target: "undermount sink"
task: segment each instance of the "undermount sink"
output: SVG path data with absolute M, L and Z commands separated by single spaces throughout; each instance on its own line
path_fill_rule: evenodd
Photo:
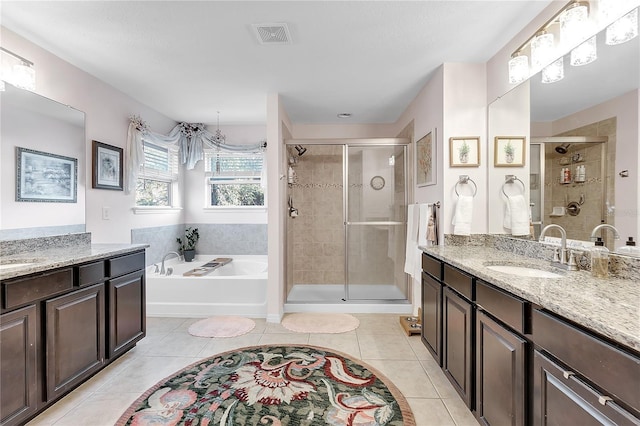
M 547 270 L 529 267 L 513 265 L 504 265 L 498 264 L 496 265 L 487 265 L 486 268 L 494 271 L 522 277 L 541 278 L 562 278 L 563 275 L 553 272 Z

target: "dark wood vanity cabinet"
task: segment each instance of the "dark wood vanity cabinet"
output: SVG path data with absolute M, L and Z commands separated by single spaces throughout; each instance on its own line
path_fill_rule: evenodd
M 481 424 L 519 426 L 536 425 L 574 426 L 579 425 L 640 425 L 640 356 L 636 351 L 611 342 L 585 327 L 578 325 L 446 263 L 425 254 L 423 258 L 422 294 L 423 326 L 423 341 L 436 360 L 441 355 L 441 367 L 449 380 Z M 441 264 L 442 282 L 434 278 L 433 273 L 436 264 Z M 442 296 L 441 310 L 434 308 L 439 292 Z M 441 326 L 442 340 L 437 340 L 435 332 Z M 433 351 L 439 341 L 441 352 Z
M 143 250 L 134 253 L 100 259 L 91 262 L 0 282 L 0 426 L 10 426 L 23 424 L 131 348 L 145 335 L 145 259 Z
M 38 404 L 38 381 L 40 377 L 38 371 L 40 364 L 38 356 L 38 306 L 33 304 L 4 314 L 0 315 L 0 390 L 10 389 L 10 391 L 0 391 L 0 424 L 19 424 L 23 420 L 32 416 L 37 412 Z

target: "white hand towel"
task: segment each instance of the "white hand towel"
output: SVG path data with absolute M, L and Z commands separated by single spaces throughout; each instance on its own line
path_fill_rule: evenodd
M 419 204 L 419 211 L 418 242 L 418 246 L 427 246 L 427 227 L 429 219 L 429 212 L 430 204 Z
M 522 236 L 530 234 L 529 207 L 523 195 L 512 195 L 508 199 L 508 203 L 511 219 L 511 234 L 515 236 Z
M 469 236 L 471 232 L 471 225 L 473 205 L 473 196 L 462 195 L 458 197 L 455 209 L 455 214 L 452 223 L 454 227 L 453 235 Z
M 415 266 L 415 257 L 414 253 L 417 248 L 417 229 L 418 223 L 417 221 L 419 212 L 416 204 L 411 204 L 407 206 L 407 227 L 406 242 L 405 259 L 404 272 L 412 276 L 414 275 L 415 271 L 414 264 Z
M 511 211 L 509 199 L 508 197 L 505 203 L 505 208 L 503 222 L 503 227 L 506 229 L 511 229 L 511 221 L 512 223 L 511 215 Z

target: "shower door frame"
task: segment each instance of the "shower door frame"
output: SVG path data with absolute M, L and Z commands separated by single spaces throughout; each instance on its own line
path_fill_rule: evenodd
M 402 225 L 403 222 L 392 221 L 372 222 L 348 222 L 348 146 L 364 147 L 385 146 L 404 146 L 404 204 L 407 205 L 409 201 L 409 164 L 408 159 L 410 140 L 409 138 L 333 138 L 331 139 L 289 139 L 285 140 L 285 146 L 306 145 L 341 145 L 343 149 L 342 159 L 343 163 L 343 218 L 345 253 L 344 258 L 345 266 L 344 301 L 348 301 L 353 300 L 361 302 L 365 301 L 388 302 L 396 302 L 400 300 L 410 300 L 408 275 L 405 275 L 406 284 L 405 289 L 406 294 L 405 299 L 350 299 L 348 290 L 349 288 L 349 272 L 348 268 L 349 262 L 348 249 L 348 225 Z

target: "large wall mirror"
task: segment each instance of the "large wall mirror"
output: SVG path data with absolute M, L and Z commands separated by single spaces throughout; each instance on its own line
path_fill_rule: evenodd
M 489 136 L 504 133 L 504 126 L 519 126 L 510 133 L 527 134 L 528 150 L 525 168 L 511 170 L 521 175 L 526 184 L 526 194 L 531 202 L 537 239 L 542 226 L 555 222 L 565 228 L 570 239 L 588 240 L 593 227 L 601 223 L 608 223 L 616 226 L 624 240 L 631 236 L 637 239 L 640 226 L 638 210 L 639 130 L 638 123 L 639 111 L 640 37 L 619 45 L 606 45 L 604 32 L 597 35 L 597 61 L 581 66 L 571 66 L 569 55 L 564 58 L 564 78 L 558 82 L 542 84 L 540 75 L 536 75 L 489 105 Z M 500 199 L 500 188 L 504 180 L 504 173 L 489 166 L 489 212 L 491 233 L 510 233 L 501 226 L 505 201 Z M 605 234 L 608 248 L 612 249 L 625 243 L 621 240 L 614 243 L 610 235 Z
M 0 240 L 11 240 L 73 233 L 85 231 L 85 192 L 86 170 L 85 139 L 85 114 L 68 106 L 23 89 L 5 83 L 5 90 L 0 92 L 1 112 L 0 153 L 1 171 L 0 194 Z M 19 191 L 18 178 L 21 182 Z

